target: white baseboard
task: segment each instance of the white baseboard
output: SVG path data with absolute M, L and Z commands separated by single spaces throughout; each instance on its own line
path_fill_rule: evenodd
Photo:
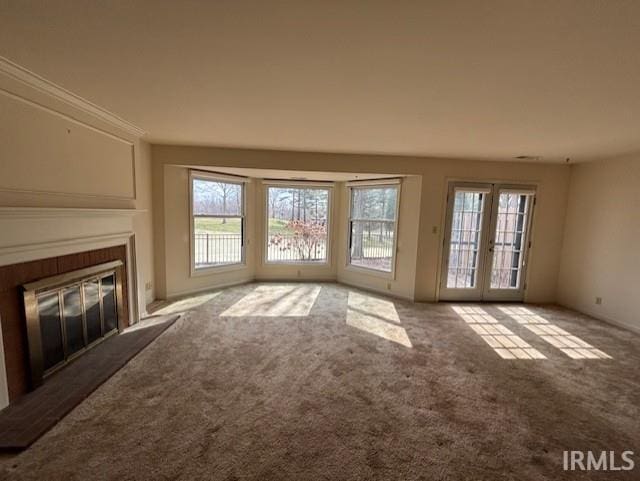
M 337 279 L 333 277 L 329 278 L 281 278 L 277 279 L 273 278 L 267 278 L 255 277 L 253 278 L 226 283 L 208 287 L 182 291 L 170 295 L 165 299 L 157 298 L 153 302 L 171 302 L 188 296 L 206 292 L 210 292 L 226 288 L 257 282 L 273 283 L 278 282 L 288 282 L 309 283 L 313 282 L 322 283 L 333 283 L 351 287 L 370 292 L 394 298 L 406 300 L 412 302 L 416 302 L 413 298 L 390 291 L 382 289 L 377 289 L 373 287 L 360 285 Z
M 330 277 L 322 278 L 324 277 L 310 278 L 288 277 L 277 278 L 271 277 L 255 277 L 254 280 L 256 282 L 264 282 L 268 283 L 283 282 L 288 282 L 311 283 L 315 282 L 320 283 L 338 283 L 337 279 L 334 277 Z
M 601 321 L 606 323 L 635 333 L 640 335 L 640 326 L 631 325 L 622 321 L 612 318 L 605 316 L 600 313 L 595 312 L 590 309 L 577 306 L 572 306 L 567 303 L 557 302 L 561 306 L 582 313 Z
M 356 288 L 363 291 L 374 293 L 398 299 L 406 300 L 412 302 L 416 302 L 413 298 L 396 293 L 388 290 L 382 289 L 376 289 L 375 287 L 365 286 L 359 285 L 355 283 L 348 282 L 344 280 L 339 280 L 335 283 L 351 287 Z
M 254 282 L 254 278 L 238 280 L 226 283 L 222 283 L 202 288 L 192 289 L 181 291 L 168 295 L 166 299 L 156 299 L 156 301 L 173 301 L 186 296 L 207 292 L 210 292 L 226 288 L 250 283 Z

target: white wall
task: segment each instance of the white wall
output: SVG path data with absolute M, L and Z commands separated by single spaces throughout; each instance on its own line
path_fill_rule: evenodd
M 75 120 L 72 115 L 67 115 L 6 91 L 0 91 L 0 136 L 3 140 L 2 151 L 4 161 L 0 163 L 0 189 L 6 192 L 25 192 L 61 194 L 112 198 L 120 200 L 135 200 L 134 163 L 134 142 L 124 137 L 113 135 L 107 131 L 94 128 L 90 123 Z
M 575 165 L 571 167 L 571 177 L 561 265 L 559 276 L 558 301 L 564 305 L 606 320 L 640 331 L 640 209 L 640 153 L 632 156 Z M 602 305 L 596 305 L 596 297 L 602 297 Z
M 526 277 L 525 301 L 535 303 L 552 303 L 556 301 L 557 279 L 560 261 L 569 177 L 569 167 L 564 165 L 509 162 L 437 161 L 427 164 L 422 180 L 422 195 L 420 209 L 420 222 L 416 298 L 431 301 L 437 298 L 442 252 L 444 218 L 448 180 L 534 184 L 537 189 L 531 238 L 532 243 Z
M 403 253 L 399 260 L 403 266 L 401 278 L 392 283 L 391 293 L 424 301 L 432 301 L 437 299 L 447 182 L 451 180 L 460 180 L 536 184 L 537 198 L 525 297 L 528 302 L 555 302 L 570 168 L 566 165 L 513 162 L 490 162 L 373 155 L 329 154 L 220 148 L 152 145 L 155 208 L 169 203 L 156 212 L 155 220 L 156 264 L 158 292 L 176 293 L 184 290 L 178 283 L 170 284 L 176 262 L 182 270 L 188 263 L 187 252 L 174 250 L 178 233 L 170 232 L 162 217 L 175 208 L 181 209 L 172 219 L 183 218 L 175 227 L 181 229 L 182 243 L 188 243 L 188 208 L 184 206 L 185 190 L 175 203 L 170 191 L 164 188 L 163 183 L 176 183 L 175 174 L 166 175 L 179 165 L 335 172 L 362 172 L 416 176 L 408 184 L 409 192 L 414 191 L 413 195 L 403 194 L 401 218 L 406 217 L 408 221 L 401 220 Z M 365 287 L 386 291 L 386 281 L 372 276 L 356 276 L 339 267 L 345 263 L 338 256 L 335 276 L 344 281 L 366 283 Z M 179 276 L 185 288 L 204 288 L 207 282 L 187 281 L 183 270 Z M 260 265 L 255 270 L 266 277 L 275 278 L 276 270 L 265 271 Z M 342 243 L 340 235 L 346 224 L 341 219 L 338 226 L 338 244 Z M 187 189 L 187 182 L 179 181 Z M 166 283 L 168 287 L 164 290 L 160 287 Z M 415 247 L 417 255 L 410 254 Z
M 136 257 L 138 274 L 139 302 L 139 312 L 144 314 L 147 305 L 155 300 L 154 271 L 153 211 L 152 182 L 152 170 L 151 149 L 149 144 L 143 141 L 139 141 L 134 144 L 136 155 L 135 170 L 136 194 L 135 207 L 139 212 L 133 217 L 133 227 L 136 238 Z
M 136 209 L 132 229 L 136 238 L 136 253 L 139 291 L 137 300 L 139 312 L 144 313 L 147 304 L 154 299 L 154 278 L 152 226 L 151 159 L 150 146 L 139 138 L 139 131 L 103 110 L 13 64 L 0 61 L 0 166 L 0 207 L 75 208 L 110 209 Z M 70 238 L 75 235 L 73 230 L 66 230 L 65 235 Z M 34 229 L 33 240 L 38 240 Z M 4 233 L 0 231 L 0 244 Z M 144 290 L 147 283 L 151 289 Z

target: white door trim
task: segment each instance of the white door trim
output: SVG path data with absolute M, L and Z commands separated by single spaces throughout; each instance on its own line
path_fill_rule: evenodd
M 535 186 L 528 185 L 498 184 L 494 184 L 494 198 L 491 212 L 490 233 L 490 237 L 488 249 L 486 253 L 487 258 L 486 263 L 487 268 L 485 272 L 485 286 L 483 292 L 482 300 L 494 302 L 498 301 L 513 302 L 522 302 L 524 298 L 526 286 L 526 277 L 528 264 L 529 244 L 533 215 L 533 208 L 535 204 L 535 195 L 536 191 Z M 491 279 L 495 241 L 500 194 L 505 192 L 516 193 L 529 196 L 530 198 L 527 204 L 525 213 L 526 221 L 522 242 L 523 252 L 520 262 L 520 272 L 519 287 L 512 289 L 491 289 Z
M 490 182 L 485 183 L 457 181 L 449 181 L 445 209 L 445 228 L 441 261 L 441 270 L 438 301 L 505 301 L 520 302 L 524 300 L 529 253 L 536 192 L 536 185 L 525 184 Z M 476 286 L 472 288 L 453 288 L 447 287 L 455 195 L 455 191 L 481 192 L 486 194 L 483 199 L 483 206 L 481 224 L 481 233 L 478 251 Z M 500 194 L 506 192 L 519 193 L 530 196 L 526 212 L 526 225 L 522 244 L 524 248 L 522 257 L 520 261 L 521 269 L 518 288 L 508 288 L 494 289 L 490 287 Z
M 486 260 L 483 249 L 489 239 L 489 230 L 487 226 L 488 212 L 492 204 L 492 184 L 488 183 L 460 182 L 450 182 L 447 195 L 444 240 L 441 263 L 442 274 L 440 281 L 439 300 L 450 301 L 476 301 L 482 299 L 483 283 L 485 278 L 483 274 Z M 453 218 L 456 191 L 484 193 L 480 231 L 480 239 L 477 262 L 477 275 L 475 288 L 447 288 Z

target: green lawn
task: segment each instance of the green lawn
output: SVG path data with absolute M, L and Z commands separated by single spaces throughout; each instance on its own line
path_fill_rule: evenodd
M 239 234 L 241 230 L 240 227 L 240 219 L 226 219 L 226 223 L 223 223 L 223 219 L 215 218 L 201 218 L 195 218 L 194 226 L 196 233 Z M 274 219 L 269 219 L 269 232 L 272 234 L 286 234 L 292 232 L 287 227 L 288 221 L 284 220 Z
M 194 226 L 196 233 L 216 233 L 220 234 L 224 233 L 229 234 L 237 234 L 241 233 L 240 220 L 236 218 L 232 219 L 206 218 L 195 218 Z M 225 224 L 222 220 L 226 220 Z
M 287 228 L 287 222 L 289 221 L 271 218 L 269 220 L 269 234 L 288 234 L 292 232 Z

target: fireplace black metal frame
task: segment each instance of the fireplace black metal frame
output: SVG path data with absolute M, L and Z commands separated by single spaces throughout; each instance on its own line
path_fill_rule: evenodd
M 124 293 L 123 289 L 124 267 L 123 262 L 118 260 L 66 273 L 25 284 L 23 294 L 26 318 L 32 387 L 34 388 L 42 384 L 45 378 L 85 352 L 117 332 L 122 330 L 122 320 L 125 316 L 123 299 Z M 38 305 L 38 297 L 45 294 L 50 293 L 97 278 L 102 278 L 113 274 L 115 278 L 115 298 L 117 321 L 117 328 L 104 334 L 95 341 L 89 344 L 86 335 L 86 309 L 83 289 L 80 289 L 83 325 L 85 329 L 85 344 L 83 348 L 69 356 L 65 356 L 64 360 L 48 370 L 44 370 L 44 361 Z M 64 315 L 62 303 L 60 306 L 60 322 L 64 327 Z M 101 295 L 100 302 L 101 322 L 105 322 Z

